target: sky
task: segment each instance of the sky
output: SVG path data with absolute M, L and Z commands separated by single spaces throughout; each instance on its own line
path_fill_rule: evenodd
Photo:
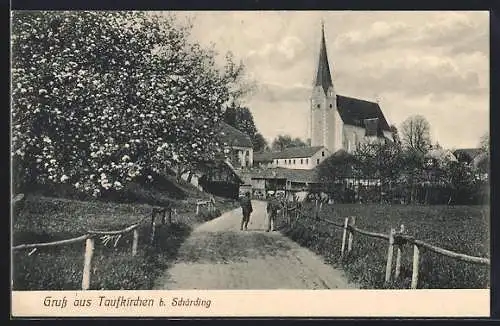
M 481 136 L 489 131 L 489 12 L 425 12 L 407 11 L 397 12 L 343 11 L 229 11 L 221 12 L 207 11 L 203 12 L 180 12 L 175 15 L 181 19 L 192 18 L 193 26 L 191 37 L 207 47 L 213 43 L 221 55 L 229 51 L 246 65 L 246 78 L 255 81 L 257 88 L 242 101 L 251 111 L 258 129 L 269 141 L 279 134 L 286 134 L 304 139 L 308 138 L 309 104 L 314 76 L 318 60 L 322 21 L 324 22 L 328 56 L 336 94 L 378 102 L 388 122 L 399 127 L 407 117 L 417 114 L 423 115 L 430 123 L 432 140 L 447 148 L 477 147 Z

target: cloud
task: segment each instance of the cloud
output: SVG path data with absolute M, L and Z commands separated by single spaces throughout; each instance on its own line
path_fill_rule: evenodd
M 305 52 L 306 48 L 303 42 L 299 38 L 292 36 L 287 36 L 273 43 L 267 43 L 258 49 L 249 51 L 246 59 L 249 65 L 255 64 L 266 65 L 275 68 L 281 68 L 293 66 L 299 61 Z
M 266 83 L 260 83 L 257 90 L 254 95 L 254 96 L 260 100 L 273 102 L 284 101 L 307 101 L 311 94 L 311 88 L 304 85 L 289 85 L 291 86 Z
M 480 40 L 487 41 L 488 29 L 487 20 L 478 20 L 471 16 L 463 13 L 443 13 L 434 21 L 430 21 L 418 30 L 415 41 L 417 43 L 440 47 L 448 47 L 455 53 L 457 48 L 468 51 L 479 50 L 484 50 L 480 47 L 472 48 L 462 46 L 465 44 L 471 45 Z M 487 45 L 485 43 L 481 45 Z
M 399 129 L 402 122 L 411 115 L 420 114 L 424 116 L 429 122 L 431 126 L 431 136 L 434 142 L 437 141 L 445 147 L 476 147 L 481 135 L 489 129 L 489 101 L 488 97 L 482 96 L 477 96 L 453 94 L 444 94 L 421 96 L 405 96 L 400 93 L 394 92 L 383 93 L 381 105 L 385 115 L 391 119 L 391 123 L 395 123 Z
M 432 55 L 414 56 L 404 56 L 390 60 L 386 60 L 362 64 L 348 72 L 341 72 L 343 88 L 369 90 L 373 93 L 377 93 L 390 91 L 412 96 L 431 94 L 456 93 L 465 94 L 486 94 L 488 89 L 480 79 L 478 72 L 472 69 L 465 69 L 461 63 L 452 58 L 441 56 Z
M 336 48 L 342 51 L 369 51 L 377 49 L 382 49 L 396 44 L 407 34 L 411 31 L 411 27 L 406 23 L 399 21 L 394 21 L 390 22 L 386 21 L 376 21 L 366 28 L 347 32 L 338 36 L 334 42 Z
M 370 51 L 383 51 L 389 48 L 404 47 L 416 48 L 429 47 L 442 48 L 445 52 L 453 54 L 476 52 L 488 53 L 489 43 L 489 28 L 487 14 L 482 12 L 470 13 L 444 12 L 439 14 L 433 19 L 421 24 L 414 23 L 410 24 L 402 21 L 392 20 L 376 21 L 369 26 L 339 34 L 335 40 L 334 45 L 338 51 L 347 52 L 366 53 Z

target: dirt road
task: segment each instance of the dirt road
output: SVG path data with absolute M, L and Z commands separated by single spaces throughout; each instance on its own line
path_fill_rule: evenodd
M 177 262 L 156 281 L 156 289 L 317 289 L 354 288 L 355 286 L 348 283 L 342 271 L 333 268 L 323 262 L 322 258 L 277 232 L 265 232 L 266 224 L 265 203 L 260 201 L 253 201 L 254 212 L 251 217 L 248 231 L 240 231 L 241 209 L 225 213 L 220 217 L 203 224 L 195 229 L 180 249 Z

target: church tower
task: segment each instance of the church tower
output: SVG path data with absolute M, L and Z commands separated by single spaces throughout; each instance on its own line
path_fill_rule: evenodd
M 318 65 L 312 91 L 311 100 L 310 120 L 311 146 L 325 146 L 332 154 L 342 147 L 342 134 L 343 124 L 337 110 L 337 98 L 332 80 L 332 78 L 327 54 L 324 27 L 322 23 L 321 40 Z

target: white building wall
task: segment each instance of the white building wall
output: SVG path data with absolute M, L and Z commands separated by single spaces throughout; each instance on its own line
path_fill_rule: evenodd
M 358 144 L 364 141 L 366 131 L 365 128 L 345 124 L 343 125 L 344 139 L 343 148 L 349 153 L 351 153 L 355 151 Z
M 383 139 L 378 137 L 365 137 L 366 132 L 365 128 L 349 125 L 343 124 L 344 140 L 343 147 L 347 152 L 351 153 L 355 150 L 357 145 L 363 143 L 373 143 L 379 141 L 383 141 Z M 384 135 L 389 139 L 393 140 L 391 133 L 387 131 L 383 131 Z
M 325 113 L 324 109 L 326 105 L 326 97 L 323 90 L 321 86 L 313 87 L 313 92 L 311 97 L 310 108 L 310 130 L 311 146 L 326 146 L 326 140 L 327 142 L 325 131 Z
M 320 163 L 330 156 L 330 151 L 325 148 L 320 150 L 312 156 L 308 157 L 291 158 L 283 159 L 275 159 L 273 163 L 273 167 L 276 167 L 292 169 L 303 169 L 305 170 L 314 168 Z
M 332 120 L 331 125 L 333 125 L 333 130 L 330 130 L 330 141 L 328 149 L 329 149 L 331 153 L 334 153 L 339 150 L 343 148 L 342 139 L 343 141 L 344 124 L 337 109 L 336 109 L 331 112 Z M 336 103 L 335 106 L 336 108 Z
M 231 162 L 234 168 L 238 168 L 245 167 L 245 166 L 249 167 L 253 166 L 253 148 L 249 147 L 243 147 L 233 146 L 229 148 L 229 149 L 237 152 L 238 162 Z M 244 164 L 246 158 L 248 158 L 248 165 Z
M 313 89 L 313 93 L 311 99 L 310 130 L 311 142 L 311 146 L 324 146 L 332 153 L 342 148 L 343 122 L 338 112 L 337 107 L 336 95 L 333 87 L 330 87 L 325 95 L 322 86 L 318 86 Z
M 384 130 L 383 132 L 384 136 L 392 141 L 394 141 L 392 132 Z

